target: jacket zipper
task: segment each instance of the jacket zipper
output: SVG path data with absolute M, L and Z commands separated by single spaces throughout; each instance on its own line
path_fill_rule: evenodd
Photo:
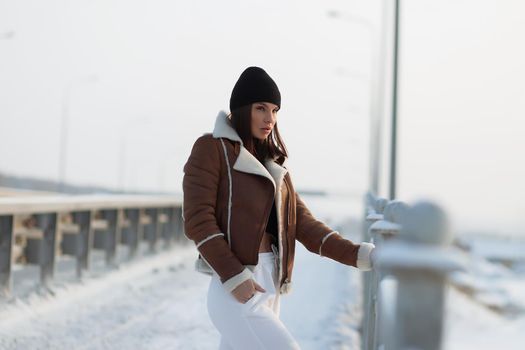
M 287 230 L 290 226 L 291 222 L 291 217 L 292 201 L 291 196 L 292 194 L 288 183 L 285 178 L 284 181 L 286 185 L 288 193 L 288 215 L 287 222 L 288 220 L 288 225 Z
M 292 209 L 291 192 L 290 187 L 286 179 L 287 178 L 283 178 L 283 182 L 284 182 L 287 189 L 288 195 L 287 202 L 288 200 L 287 207 L 288 207 L 287 216 L 288 216 L 287 221 L 286 233 L 287 233 L 291 223 L 291 207 Z M 283 282 L 285 283 L 289 282 L 288 276 L 287 266 L 283 266 L 284 255 L 283 251 L 282 254 L 283 259 L 280 260 L 282 274 L 281 274 L 279 283 L 281 287 Z M 284 239 L 284 222 L 283 225 L 281 235 L 281 239 Z M 288 265 L 288 255 L 287 258 L 286 256 Z M 283 279 L 286 275 L 286 277 L 283 281 Z M 288 245 L 287 243 L 287 247 L 288 249 Z M 281 249 L 283 249 L 282 246 Z

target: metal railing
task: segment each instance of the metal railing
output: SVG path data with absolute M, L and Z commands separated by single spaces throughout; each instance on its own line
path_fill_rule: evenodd
M 391 201 L 368 194 L 366 200 L 366 218 L 363 232 L 364 240 L 374 243 L 378 249 L 374 259 L 374 269 L 364 275 L 363 292 L 362 349 L 367 350 L 386 349 L 390 350 L 411 349 L 434 350 L 441 349 L 444 317 L 445 294 L 450 272 L 465 269 L 465 257 L 459 250 L 452 247 L 452 237 L 446 214 L 440 207 L 430 202 L 419 202 L 411 205 L 398 201 Z
M 13 285 L 13 266 L 15 262 L 38 265 L 40 269 L 40 284 L 45 287 L 49 285 L 54 275 L 57 257 L 61 255 L 73 256 L 76 260 L 76 274 L 80 278 L 83 272 L 90 268 L 90 256 L 93 249 L 104 251 L 106 264 L 110 266 L 118 266 L 117 251 L 122 244 L 128 247 L 128 259 L 136 258 L 141 241 L 148 241 L 149 252 L 155 252 L 162 240 L 167 247 L 176 241 L 186 241 L 183 230 L 182 213 L 182 199 L 174 196 L 116 195 L 92 195 L 90 196 L 62 196 L 10 197 L 0 198 L 0 296 L 10 296 Z

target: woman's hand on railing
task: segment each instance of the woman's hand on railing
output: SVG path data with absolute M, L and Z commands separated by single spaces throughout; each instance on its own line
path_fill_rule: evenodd
M 262 287 L 255 281 L 252 279 L 250 279 L 245 281 L 238 286 L 231 292 L 237 301 L 244 304 L 248 301 L 254 296 L 257 291 L 265 293 L 267 291 Z

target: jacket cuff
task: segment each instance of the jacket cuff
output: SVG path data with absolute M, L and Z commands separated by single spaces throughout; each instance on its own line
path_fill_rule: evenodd
M 251 271 L 247 268 L 245 268 L 242 272 L 230 278 L 224 282 L 223 283 L 224 288 L 229 292 L 231 292 L 238 286 L 245 281 L 253 278 L 253 275 Z
M 357 268 L 363 271 L 368 271 L 372 269 L 372 264 L 370 254 L 373 249 L 375 249 L 375 245 L 371 243 L 366 242 L 362 242 L 358 250 L 357 261 L 356 266 L 357 264 Z

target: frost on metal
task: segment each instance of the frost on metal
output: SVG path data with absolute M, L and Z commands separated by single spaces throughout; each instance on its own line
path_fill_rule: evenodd
M 456 248 L 450 248 L 430 246 L 426 244 L 401 242 L 386 242 L 382 247 L 378 248 L 377 255 L 377 262 L 380 268 L 388 270 L 397 269 L 423 269 L 437 271 L 446 273 L 459 270 L 465 270 L 467 261 L 464 253 Z

